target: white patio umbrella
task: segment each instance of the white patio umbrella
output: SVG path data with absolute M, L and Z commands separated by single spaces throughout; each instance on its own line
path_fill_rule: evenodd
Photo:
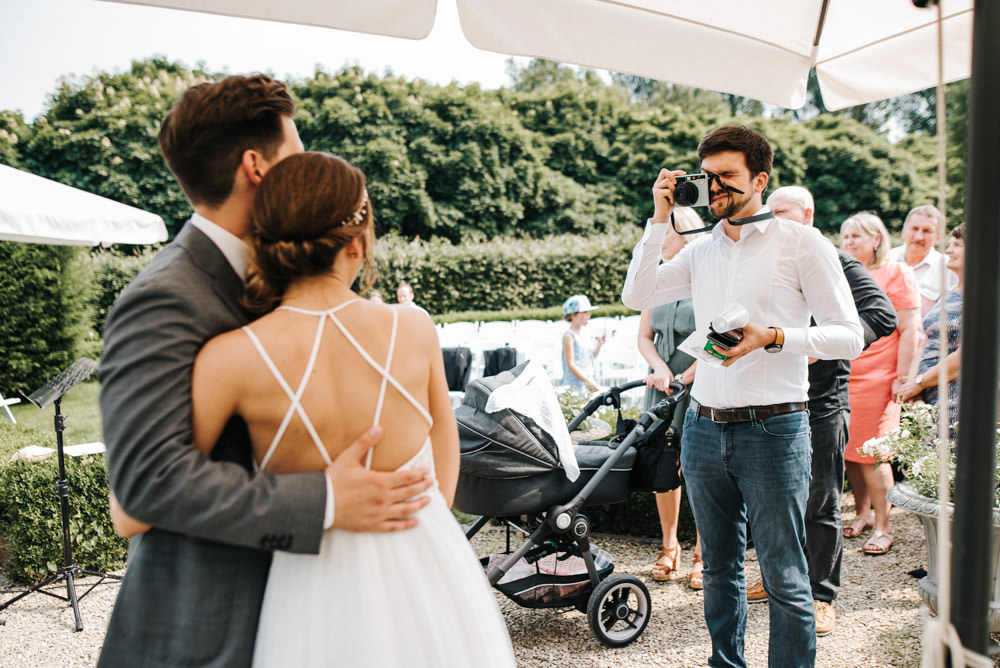
M 160 216 L 8 166 L 0 165 L 0 240 L 63 245 L 95 245 L 103 243 L 148 244 L 167 241 L 167 230 Z
M 805 105 L 809 69 L 815 67 L 826 108 L 838 109 L 924 89 L 937 84 L 936 12 L 914 7 L 909 0 L 776 0 L 692 2 L 688 0 L 457 0 L 464 33 L 473 45 L 491 51 L 550 59 L 750 97 L 789 109 Z M 944 1 L 945 82 L 968 77 L 971 60 L 972 0 Z
M 750 97 L 789 109 L 805 105 L 809 68 L 815 67 L 826 108 L 837 109 L 929 88 L 937 83 L 936 12 L 919 9 L 908 0 L 713 0 L 709 2 L 684 0 L 326 0 L 112 0 L 122 2 L 304 24 L 415 39 L 425 38 L 433 24 L 437 2 L 456 1 L 464 34 L 473 46 L 500 53 L 541 58 L 625 73 Z M 942 0 L 945 45 L 944 82 L 967 78 L 970 71 L 973 0 Z

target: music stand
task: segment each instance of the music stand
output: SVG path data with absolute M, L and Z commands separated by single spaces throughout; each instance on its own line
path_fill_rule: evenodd
M 22 396 L 41 410 L 54 403 L 55 408 L 54 425 L 56 434 L 58 469 L 58 479 L 56 485 L 60 503 L 64 564 L 59 571 L 0 605 L 0 612 L 29 594 L 36 592 L 48 595 L 71 603 L 75 619 L 75 630 L 80 632 L 83 628 L 78 601 L 108 578 L 121 580 L 120 576 L 83 569 L 73 564 L 69 525 L 68 485 L 65 470 L 63 435 L 65 428 L 65 417 L 61 412 L 61 397 L 78 383 L 93 374 L 98 365 L 94 360 L 82 358 L 30 395 L 21 392 Z M 75 578 L 89 575 L 100 578 L 82 594 L 76 595 Z M 44 589 L 61 578 L 66 580 L 67 596 Z

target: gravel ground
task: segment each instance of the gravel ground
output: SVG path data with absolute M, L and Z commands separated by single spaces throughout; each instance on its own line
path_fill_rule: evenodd
M 522 609 L 498 593 L 497 598 L 507 620 L 519 666 L 570 665 L 576 667 L 675 667 L 704 665 L 710 653 L 710 641 L 702 616 L 702 595 L 686 586 L 692 546 L 685 544 L 680 577 L 665 583 L 654 582 L 647 574 L 659 548 L 647 540 L 596 535 L 594 542 L 614 556 L 615 572 L 637 574 L 649 588 L 653 603 L 652 619 L 643 635 L 629 647 L 614 649 L 603 647 L 590 631 L 585 615 L 575 611 Z M 836 602 L 837 626 L 832 635 L 817 639 L 817 666 L 844 667 L 919 667 L 923 615 L 916 581 L 906 572 L 925 563 L 923 532 L 914 516 L 894 508 L 892 518 L 897 540 L 889 554 L 869 557 L 859 550 L 864 539 L 846 540 L 842 590 Z M 99 585 L 79 602 L 85 630 L 76 634 L 72 611 L 66 602 L 38 594 L 29 595 L 2 613 L 7 623 L 0 627 L 0 668 L 95 665 L 118 587 L 117 583 Z M 750 605 L 746 642 L 746 660 L 751 667 L 767 665 L 768 604 Z M 490 552 L 492 542 L 500 540 L 500 529 L 475 537 L 474 545 L 480 553 Z M 753 550 L 747 554 L 748 576 L 755 577 L 759 571 Z M 845 520 L 854 519 L 847 509 L 850 496 L 845 497 Z M 86 580 L 77 591 L 86 591 Z M 12 595 L 4 592 L 3 601 Z

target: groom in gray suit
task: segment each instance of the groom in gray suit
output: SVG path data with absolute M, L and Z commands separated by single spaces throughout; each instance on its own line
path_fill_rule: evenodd
M 246 260 L 241 238 L 249 231 L 254 191 L 270 167 L 303 147 L 292 119 L 294 105 L 284 85 L 260 74 L 194 86 L 174 105 L 162 124 L 159 139 L 162 155 L 196 212 L 177 236 L 125 290 L 106 320 L 104 355 L 100 367 L 102 412 L 111 487 L 124 511 L 154 528 L 132 540 L 129 564 L 114 609 L 99 662 L 99 666 L 248 666 L 251 660 L 260 606 L 273 550 L 316 554 L 323 530 L 330 527 L 359 531 L 395 531 L 415 526 L 413 515 L 428 499 L 409 500 L 431 485 L 424 471 L 373 472 L 361 464 L 381 433 L 376 428 L 359 438 L 325 471 L 283 475 L 255 471 L 246 424 L 234 417 L 208 457 L 192 446 L 191 372 L 196 354 L 208 339 L 247 323 L 252 317 L 241 305 Z

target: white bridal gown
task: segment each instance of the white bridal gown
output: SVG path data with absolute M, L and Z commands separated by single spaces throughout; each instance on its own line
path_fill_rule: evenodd
M 415 515 L 420 522 L 415 529 L 390 533 L 357 533 L 335 529 L 325 531 L 318 556 L 275 552 L 262 607 L 253 665 L 271 667 L 343 666 L 348 667 L 485 667 L 515 665 L 506 626 L 479 561 L 435 484 L 426 493 L 432 501 Z M 326 311 L 290 310 L 318 317 L 317 336 L 304 378 L 308 378 L 318 351 L 324 322 L 332 320 L 359 353 L 384 378 L 373 421 L 378 423 L 387 384 L 391 384 L 431 423 L 430 414 L 388 373 L 396 336 L 396 312 L 385 369 L 372 359 L 342 325 L 335 313 L 358 299 Z M 244 329 L 293 403 L 288 412 L 298 411 L 321 454 L 329 463 L 329 457 L 298 400 L 254 334 Z M 424 467 L 433 474 L 435 464 L 429 437 L 417 454 L 400 468 Z M 285 430 L 281 427 L 260 465 L 265 468 Z

